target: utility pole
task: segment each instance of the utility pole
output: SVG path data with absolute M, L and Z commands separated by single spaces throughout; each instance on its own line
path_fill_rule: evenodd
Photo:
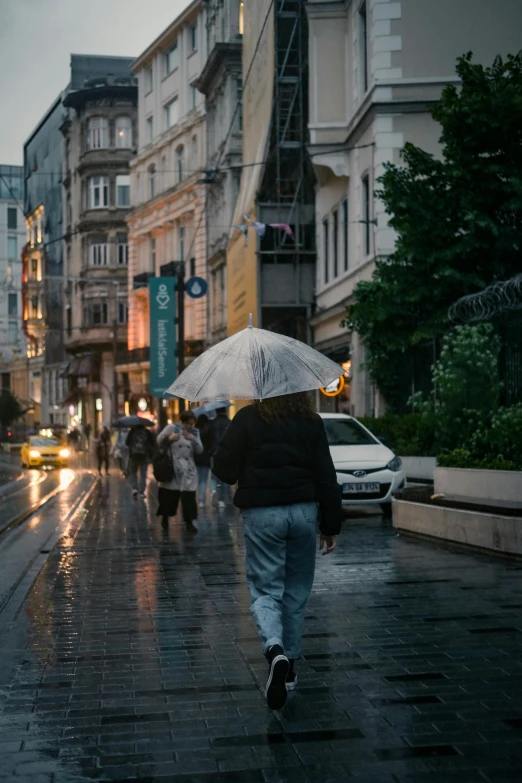
M 185 366 L 185 349 L 184 326 L 185 261 L 172 261 L 166 264 L 160 266 L 160 276 L 167 277 L 176 277 L 176 283 L 177 302 L 175 323 L 174 326 L 177 331 L 176 351 L 177 367 L 177 376 L 179 377 Z M 185 401 L 179 398 L 179 412 L 185 410 Z
M 118 300 L 116 299 L 115 305 L 116 311 L 116 315 L 113 322 L 112 349 L 113 363 L 113 403 L 112 401 L 113 417 L 114 422 L 119 417 L 118 404 L 118 376 L 116 364 L 117 364 L 117 335 L 118 321 L 117 316 Z

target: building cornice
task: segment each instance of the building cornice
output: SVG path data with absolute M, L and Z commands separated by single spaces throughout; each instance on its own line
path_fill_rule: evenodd
M 99 86 L 87 87 L 69 93 L 64 99 L 63 104 L 66 107 L 72 107 L 78 110 L 88 102 L 100 100 L 107 98 L 116 98 L 123 97 L 128 98 L 137 102 L 138 92 L 137 84 L 134 79 L 125 80 L 116 78 L 113 83 L 100 84 Z M 127 83 L 122 82 L 127 81 Z
M 228 61 L 236 63 L 241 67 L 242 59 L 242 42 L 229 42 L 227 43 L 217 43 L 212 50 L 203 69 L 198 79 L 195 84 L 199 91 L 206 95 L 211 92 L 213 86 L 219 77 L 219 68 Z

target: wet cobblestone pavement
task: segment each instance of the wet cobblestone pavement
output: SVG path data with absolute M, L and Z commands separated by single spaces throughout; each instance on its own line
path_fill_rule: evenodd
M 522 564 L 448 550 L 423 542 L 400 537 L 378 517 L 351 518 L 346 523 L 335 554 L 319 559 L 316 581 L 308 609 L 298 687 L 281 713 L 269 713 L 262 694 L 266 673 L 250 612 L 244 576 L 241 522 L 234 512 L 201 518 L 199 535 L 189 536 L 176 521 L 167 533 L 149 512 L 154 500 L 132 502 L 128 485 L 113 477 L 99 481 L 74 537 L 70 532 L 52 551 L 0 648 L 0 779 L 41 783 L 89 780 L 167 780 L 176 783 L 337 783 L 355 778 L 364 783 L 500 782 L 522 780 Z

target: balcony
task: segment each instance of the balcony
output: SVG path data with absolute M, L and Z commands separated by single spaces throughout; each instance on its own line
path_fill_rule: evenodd
M 127 230 L 126 217 L 130 209 L 112 206 L 96 209 L 84 209 L 80 214 L 80 219 L 77 225 L 78 231 L 99 231 L 100 229 L 107 230 L 111 228 Z
M 118 169 L 118 173 L 126 173 L 130 159 L 136 154 L 136 149 L 126 148 L 112 148 L 87 149 L 81 155 L 77 173 L 82 174 L 86 171 L 92 169 L 97 169 L 103 167 L 103 170 Z

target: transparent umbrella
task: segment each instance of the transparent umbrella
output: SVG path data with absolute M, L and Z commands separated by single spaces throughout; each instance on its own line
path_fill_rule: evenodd
M 195 360 L 167 390 L 167 394 L 193 401 L 205 400 L 210 401 L 228 399 L 263 399 L 321 388 L 330 384 L 344 372 L 340 366 L 304 343 L 285 336 L 250 326 L 212 347 Z

